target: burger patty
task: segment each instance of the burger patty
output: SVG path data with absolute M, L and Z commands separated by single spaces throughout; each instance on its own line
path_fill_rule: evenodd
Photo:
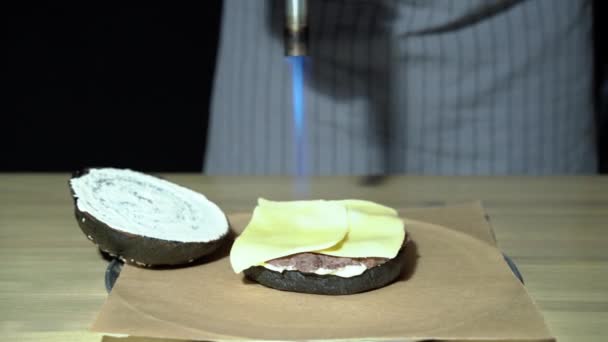
M 354 265 L 356 266 L 363 265 L 368 269 L 382 264 L 390 259 L 378 257 L 357 258 L 338 257 L 314 253 L 305 252 L 307 253 L 300 253 L 267 261 L 268 264 L 278 267 L 284 267 L 293 268 L 301 272 L 312 273 L 319 269 L 326 269 L 335 270 L 343 268 L 350 265 Z

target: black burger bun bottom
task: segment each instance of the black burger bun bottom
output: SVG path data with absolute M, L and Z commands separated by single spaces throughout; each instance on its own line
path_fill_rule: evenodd
M 279 272 L 268 269 L 262 266 L 255 266 L 247 269 L 243 272 L 247 278 L 268 287 L 279 290 L 313 294 L 330 295 L 346 295 L 364 292 L 383 287 L 395 281 L 402 273 L 406 264 L 406 244 L 401 249 L 395 258 L 391 259 L 380 265 L 370 268 L 360 275 L 347 278 L 333 275 L 320 275 L 312 273 L 305 273 L 297 271 L 287 271 Z
M 215 252 L 230 239 L 230 232 L 227 219 L 220 209 L 208 210 L 211 215 L 220 216 L 226 223 L 225 231 L 217 236 L 206 241 L 182 241 L 148 236 L 144 234 L 135 234 L 125 229 L 116 229 L 105 223 L 89 212 L 80 210 L 78 204 L 79 198 L 70 181 L 70 189 L 75 203 L 75 216 L 78 224 L 83 233 L 104 252 L 113 257 L 117 257 L 127 263 L 142 267 L 155 267 L 188 265 L 203 257 Z M 151 176 L 128 170 L 117 170 L 118 175 L 122 176 L 122 172 L 129 172 L 128 177 L 135 176 L 138 182 L 145 184 L 151 183 L 155 187 L 166 186 L 167 181 Z M 93 169 L 87 169 L 74 173 L 71 180 L 85 176 Z M 166 187 L 170 191 L 176 185 L 172 184 Z M 149 205 L 145 200 L 141 206 Z M 202 210 L 195 206 L 193 210 Z M 162 207 L 155 208 L 162 211 Z

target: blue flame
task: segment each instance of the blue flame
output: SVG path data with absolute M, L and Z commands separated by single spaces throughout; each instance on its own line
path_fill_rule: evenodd
M 292 68 L 292 79 L 293 83 L 292 88 L 293 110 L 293 119 L 295 159 L 296 175 L 299 176 L 304 176 L 306 164 L 305 147 L 306 143 L 305 138 L 305 120 L 304 97 L 304 68 L 305 56 L 293 56 L 288 58 Z

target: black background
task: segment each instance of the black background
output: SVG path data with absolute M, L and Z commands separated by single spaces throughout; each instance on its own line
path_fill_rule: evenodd
M 101 2 L 97 7 L 89 3 L 79 5 L 58 3 L 17 8 L 5 12 L 7 59 L 4 64 L 2 119 L 2 156 L 0 160 L 0 170 L 17 171 L 68 171 L 87 166 L 117 166 L 153 171 L 200 171 L 202 167 L 207 119 L 221 11 L 221 1 L 196 2 L 120 2 L 110 5 Z
M 3 10 L 5 59 L 3 67 L 3 92 L 1 109 L 0 171 L 70 171 L 89 166 L 105 166 L 128 167 L 146 171 L 201 171 L 205 146 L 207 121 L 221 14 L 221 0 L 207 0 L 196 2 L 119 2 L 114 4 L 98 3 L 32 5 Z M 599 0 L 594 3 L 594 31 L 596 46 L 596 88 L 601 155 L 608 153 L 607 124 L 601 95 L 607 54 L 600 37 L 603 30 L 602 19 L 607 4 Z M 602 170 L 607 170 L 608 158 L 603 157 Z

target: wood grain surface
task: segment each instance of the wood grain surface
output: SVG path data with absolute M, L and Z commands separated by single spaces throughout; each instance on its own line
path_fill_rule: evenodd
M 361 198 L 377 201 L 395 207 L 425 206 L 474 200 L 481 200 L 490 216 L 500 248 L 515 260 L 523 275 L 528 290 L 541 309 L 553 334 L 561 341 L 608 341 L 608 200 L 608 177 L 439 177 L 393 176 L 376 185 L 364 185 L 361 179 L 353 177 L 334 177 L 314 178 L 304 182 L 285 177 L 207 177 L 200 175 L 169 174 L 166 178 L 205 194 L 228 212 L 250 210 L 258 197 L 282 200 L 301 198 Z M 64 174 L 0 174 L 0 340 L 8 341 L 101 341 L 103 336 L 86 331 L 106 297 L 103 279 L 107 263 L 80 231 L 73 216 L 73 205 L 67 185 L 69 176 Z

